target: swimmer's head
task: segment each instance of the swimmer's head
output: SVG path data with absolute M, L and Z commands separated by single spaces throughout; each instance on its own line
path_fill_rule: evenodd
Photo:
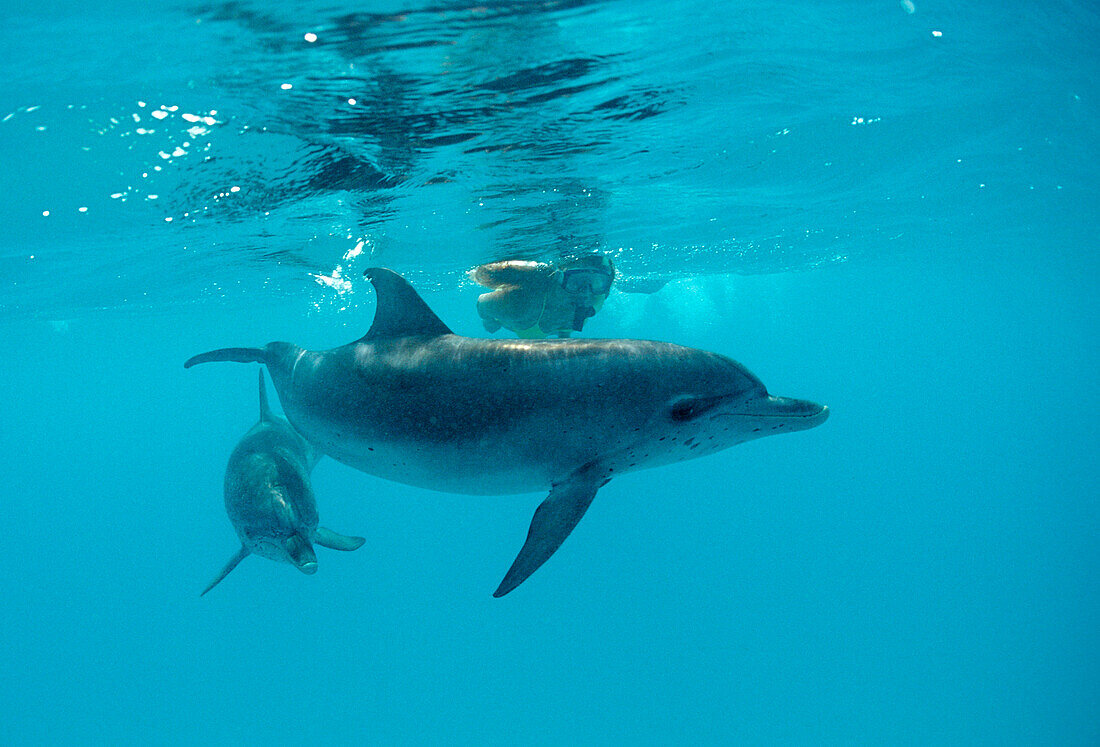
M 608 296 L 614 277 L 614 268 L 610 259 L 601 255 L 587 255 L 570 264 L 561 272 L 560 281 L 563 289 L 570 295 L 597 298 L 602 302 Z
M 585 320 L 593 315 L 601 308 L 608 296 L 614 277 L 614 269 L 610 259 L 601 255 L 589 255 L 578 259 L 564 268 L 558 278 L 562 287 L 574 308 L 574 316 L 572 326 L 573 331 L 581 331 Z

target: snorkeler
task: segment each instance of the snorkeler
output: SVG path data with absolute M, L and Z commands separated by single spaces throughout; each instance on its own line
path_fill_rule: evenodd
M 480 296 L 476 305 L 487 331 L 494 332 L 504 326 L 522 338 L 539 338 L 554 334 L 567 338 L 575 331 L 581 331 L 585 321 L 599 310 L 608 296 L 615 274 L 611 259 L 598 255 L 588 255 L 559 268 L 550 263 L 514 260 L 494 262 L 474 268 L 469 274 L 474 281 L 493 290 Z

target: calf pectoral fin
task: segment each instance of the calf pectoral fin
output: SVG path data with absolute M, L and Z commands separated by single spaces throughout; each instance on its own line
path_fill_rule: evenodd
M 357 549 L 365 543 L 365 538 L 348 536 L 343 535 L 323 527 L 319 527 L 315 530 L 314 537 L 314 541 L 318 544 L 324 547 L 336 550 L 347 551 L 352 551 Z
M 493 596 L 500 597 L 510 592 L 525 580 L 544 563 L 557 550 L 584 515 L 598 489 L 608 481 L 595 465 L 586 465 L 564 481 L 553 486 L 548 497 L 537 509 L 532 520 L 526 541 L 508 572 Z
M 208 586 L 201 592 L 200 596 L 204 595 L 217 585 L 221 581 L 249 554 L 249 550 L 242 545 L 239 551 L 230 559 L 216 578 L 212 580 Z

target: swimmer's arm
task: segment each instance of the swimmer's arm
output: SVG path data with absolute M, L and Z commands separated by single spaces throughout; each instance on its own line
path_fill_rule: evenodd
M 482 265 L 471 270 L 470 275 L 473 280 L 483 286 L 493 288 L 509 285 L 521 285 L 532 282 L 535 278 L 542 278 L 547 277 L 553 272 L 553 268 L 545 263 L 513 260 L 498 262 Z
M 499 295 L 500 291 L 492 291 L 494 292 L 482 294 L 479 298 L 477 304 L 477 310 L 485 328 L 489 332 L 495 332 L 502 326 L 498 319 L 494 316 L 490 307 L 494 305 L 495 296 Z

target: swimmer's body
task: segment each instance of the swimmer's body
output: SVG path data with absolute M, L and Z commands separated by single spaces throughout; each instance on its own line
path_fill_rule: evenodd
M 477 267 L 469 273 L 476 282 L 493 290 L 480 296 L 477 304 L 479 314 L 487 331 L 494 332 L 505 326 L 522 338 L 540 338 L 552 335 L 568 338 L 573 332 L 582 330 L 584 322 L 601 308 L 609 293 L 614 277 L 614 269 L 610 259 L 592 254 L 560 268 L 550 263 L 515 260 L 495 262 Z

